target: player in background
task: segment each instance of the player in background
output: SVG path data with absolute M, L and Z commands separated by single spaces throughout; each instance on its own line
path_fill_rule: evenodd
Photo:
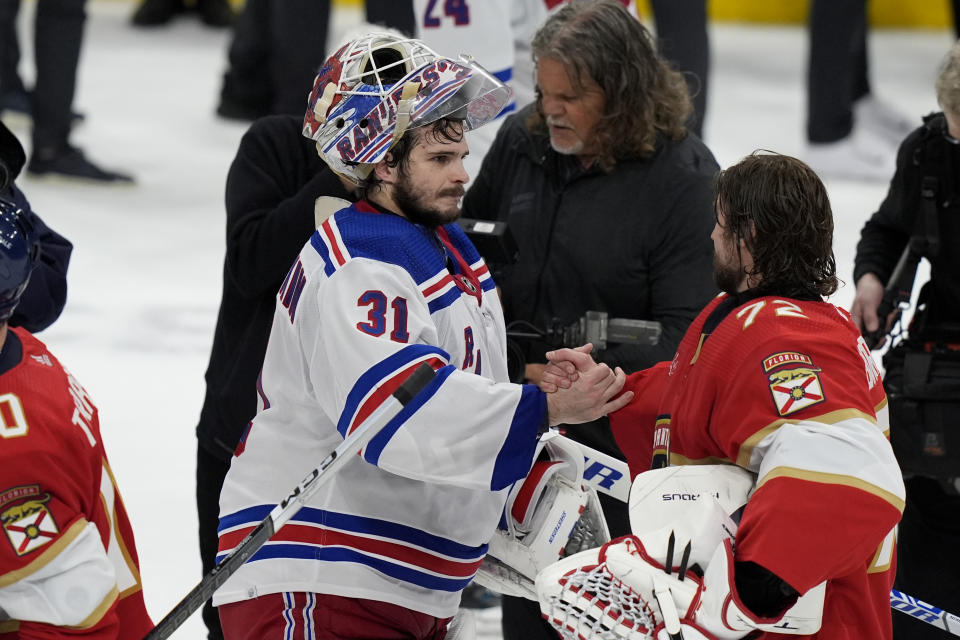
M 20 639 L 66 637 L 140 640 L 153 626 L 143 602 L 137 554 L 132 531 L 101 440 L 97 410 L 85 390 L 40 341 L 24 329 L 9 326 L 9 320 L 29 280 L 38 252 L 34 230 L 15 204 L 0 199 L 0 421 L 0 524 L 4 531 L 0 546 L 0 639 Z
M 440 54 L 456 59 L 462 54 L 468 54 L 481 61 L 491 74 L 508 86 L 513 87 L 514 47 L 514 35 L 511 16 L 526 9 L 526 5 L 536 2 L 542 6 L 543 0 L 483 0 L 479 2 L 438 2 L 434 0 L 413 0 L 417 37 Z M 504 117 L 516 109 L 516 101 L 512 98 L 491 123 L 474 131 L 467 132 L 466 137 L 471 152 L 464 162 L 465 169 L 471 178 L 477 175 L 483 158 L 494 139 Z
M 473 61 L 443 59 L 419 41 L 371 33 L 346 44 L 322 66 L 311 95 L 303 129 L 332 169 L 358 185 L 361 200 L 320 221 L 278 292 L 276 312 L 258 387 L 259 410 L 236 451 L 221 494 L 220 553 L 227 554 L 299 480 L 416 368 L 426 362 L 438 372 L 435 379 L 402 414 L 315 494 L 306 506 L 214 594 L 226 638 L 301 637 L 319 630 L 334 638 L 443 638 L 464 589 L 475 574 L 501 516 L 508 489 L 529 472 L 540 433 L 550 424 L 591 420 L 623 405 L 631 396 L 617 398 L 625 374 L 603 367 L 581 377 L 574 392 L 546 395 L 534 386 L 508 383 L 503 314 L 490 273 L 456 222 L 467 176 L 462 165 L 468 149 L 462 133 L 494 118 L 509 100 L 509 89 Z
M 687 331 L 673 359 L 628 377 L 627 387 L 636 393 L 633 403 L 610 417 L 616 440 L 626 455 L 633 475 L 651 468 L 691 464 L 732 464 L 756 475 L 755 489 L 746 505 L 733 545 L 721 543 L 706 568 L 705 593 L 713 591 L 696 616 L 696 623 L 712 637 L 741 637 L 759 628 L 769 633 L 798 598 L 826 580 L 821 629 L 809 637 L 835 639 L 892 638 L 889 596 L 895 572 L 895 528 L 904 507 L 904 485 L 888 439 L 886 399 L 877 368 L 849 313 L 824 301 L 838 287 L 832 248 L 833 218 L 825 188 L 814 172 L 800 161 L 783 155 L 756 153 L 718 174 L 715 202 L 715 280 L 723 293 L 710 302 Z M 546 388 L 566 384 L 552 365 Z M 711 565 L 732 567 L 711 583 Z M 566 350 L 549 355 L 552 361 L 582 355 Z

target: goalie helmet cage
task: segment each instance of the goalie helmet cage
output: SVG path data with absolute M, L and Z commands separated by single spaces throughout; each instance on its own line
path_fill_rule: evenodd
M 425 363 L 419 366 L 396 391 L 351 433 L 312 471 L 243 540 L 210 572 L 145 636 L 144 640 L 162 640 L 167 638 L 213 595 L 215 591 L 299 511 L 313 493 L 338 471 L 345 462 L 352 459 L 384 427 L 396 417 L 407 404 L 435 379 L 435 371 Z

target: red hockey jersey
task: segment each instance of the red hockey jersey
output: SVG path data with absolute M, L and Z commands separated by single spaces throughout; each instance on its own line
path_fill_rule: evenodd
M 8 341 L 19 339 L 23 352 L 18 364 L 0 374 L 0 522 L 4 531 L 0 545 L 0 638 L 60 638 L 65 626 L 72 637 L 141 639 L 153 626 L 143 602 L 137 554 L 131 528 L 101 441 L 97 410 L 81 385 L 37 339 L 22 329 L 12 329 Z
M 689 328 L 673 360 L 629 377 L 628 387 L 637 394 L 630 406 L 610 416 L 614 433 L 635 475 L 653 465 L 733 463 L 757 474 L 757 484 L 742 517 L 736 539 L 736 559 L 761 564 L 802 593 L 828 580 L 820 639 L 891 638 L 889 594 L 895 573 L 894 529 L 902 513 L 905 495 L 900 471 L 888 442 L 886 401 L 878 368 L 846 312 L 828 303 L 769 297 L 738 299 L 723 294 L 711 302 Z

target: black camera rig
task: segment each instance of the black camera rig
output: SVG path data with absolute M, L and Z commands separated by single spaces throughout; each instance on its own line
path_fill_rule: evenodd
M 597 351 L 605 350 L 611 344 L 635 344 L 654 345 L 658 343 L 662 329 L 659 322 L 624 318 L 609 318 L 608 313 L 601 311 L 587 311 L 584 316 L 572 323 L 563 323 L 556 319 L 547 327 L 539 327 L 527 321 L 513 321 L 506 326 L 509 379 L 515 382 L 522 382 L 524 378 L 526 359 L 524 344 L 538 343 L 552 348 L 575 347 L 591 343 Z M 460 218 L 457 222 L 489 265 L 507 265 L 517 261 L 518 248 L 506 222 Z
M 565 324 L 555 320 L 549 327 L 541 328 L 526 321 L 513 321 L 506 326 L 508 370 L 511 381 L 519 383 L 524 381 L 527 358 L 525 350 L 522 345 L 534 342 L 554 348 L 575 347 L 590 343 L 594 346 L 594 353 L 607 349 L 611 344 L 621 344 L 654 345 L 658 343 L 662 329 L 660 322 L 622 318 L 610 318 L 606 312 L 596 311 L 587 311 L 583 317 L 573 323 Z
M 587 343 L 592 343 L 595 349 L 604 350 L 611 344 L 639 344 L 654 345 L 658 343 L 662 329 L 660 322 L 622 318 L 610 318 L 606 312 L 596 311 L 587 311 L 584 316 L 575 322 L 565 325 L 556 321 L 549 328 L 541 329 L 525 321 L 516 321 L 507 326 L 507 338 L 523 340 L 538 340 L 557 348 L 580 346 Z

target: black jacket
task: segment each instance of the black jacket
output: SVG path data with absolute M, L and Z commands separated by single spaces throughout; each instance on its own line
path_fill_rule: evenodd
M 910 134 L 899 147 L 897 167 L 886 197 L 879 208 L 865 224 L 857 248 L 854 269 L 854 283 L 870 271 L 886 284 L 915 227 L 915 222 L 922 210 L 921 186 L 924 176 L 936 177 L 938 187 L 936 192 L 938 233 L 940 249 L 937 256 L 930 257 L 930 281 L 925 287 L 924 296 L 927 307 L 922 321 L 930 331 L 953 323 L 960 330 L 960 248 L 960 179 L 960 146 L 945 140 L 946 122 L 942 112 L 925 117 L 924 125 Z
M 706 146 L 692 134 L 680 142 L 662 140 L 652 157 L 620 160 L 610 174 L 595 168 L 584 170 L 575 157 L 553 152 L 546 130 L 531 131 L 526 121 L 535 104 L 506 119 L 464 200 L 464 216 L 507 222 L 519 246 L 519 262 L 496 270 L 495 279 L 501 289 L 507 323 L 526 321 L 545 329 L 557 318 L 562 325 L 576 321 L 588 310 L 605 311 L 612 317 L 660 321 L 664 330 L 658 345 L 612 345 L 598 357 L 612 366 L 620 366 L 629 373 L 671 358 L 689 323 L 717 291 L 712 279 L 713 246 L 710 235 L 715 222 L 712 204 L 712 183 L 719 166 Z M 542 362 L 550 344 L 527 344 L 527 362 Z M 608 433 L 599 440 L 589 434 L 583 440 L 609 453 L 618 454 Z M 578 432 L 597 431 L 591 427 Z
M 206 379 L 207 387 L 197 432 L 200 445 L 224 461 L 229 460 L 244 428 L 256 413 L 256 380 L 262 366 L 274 311 L 276 294 L 292 263 L 314 230 L 314 200 L 323 195 L 349 198 L 348 194 L 337 177 L 318 156 L 314 143 L 301 135 L 300 119 L 279 114 L 255 121 L 244 136 L 228 174 L 226 188 L 227 234 L 222 297 Z

